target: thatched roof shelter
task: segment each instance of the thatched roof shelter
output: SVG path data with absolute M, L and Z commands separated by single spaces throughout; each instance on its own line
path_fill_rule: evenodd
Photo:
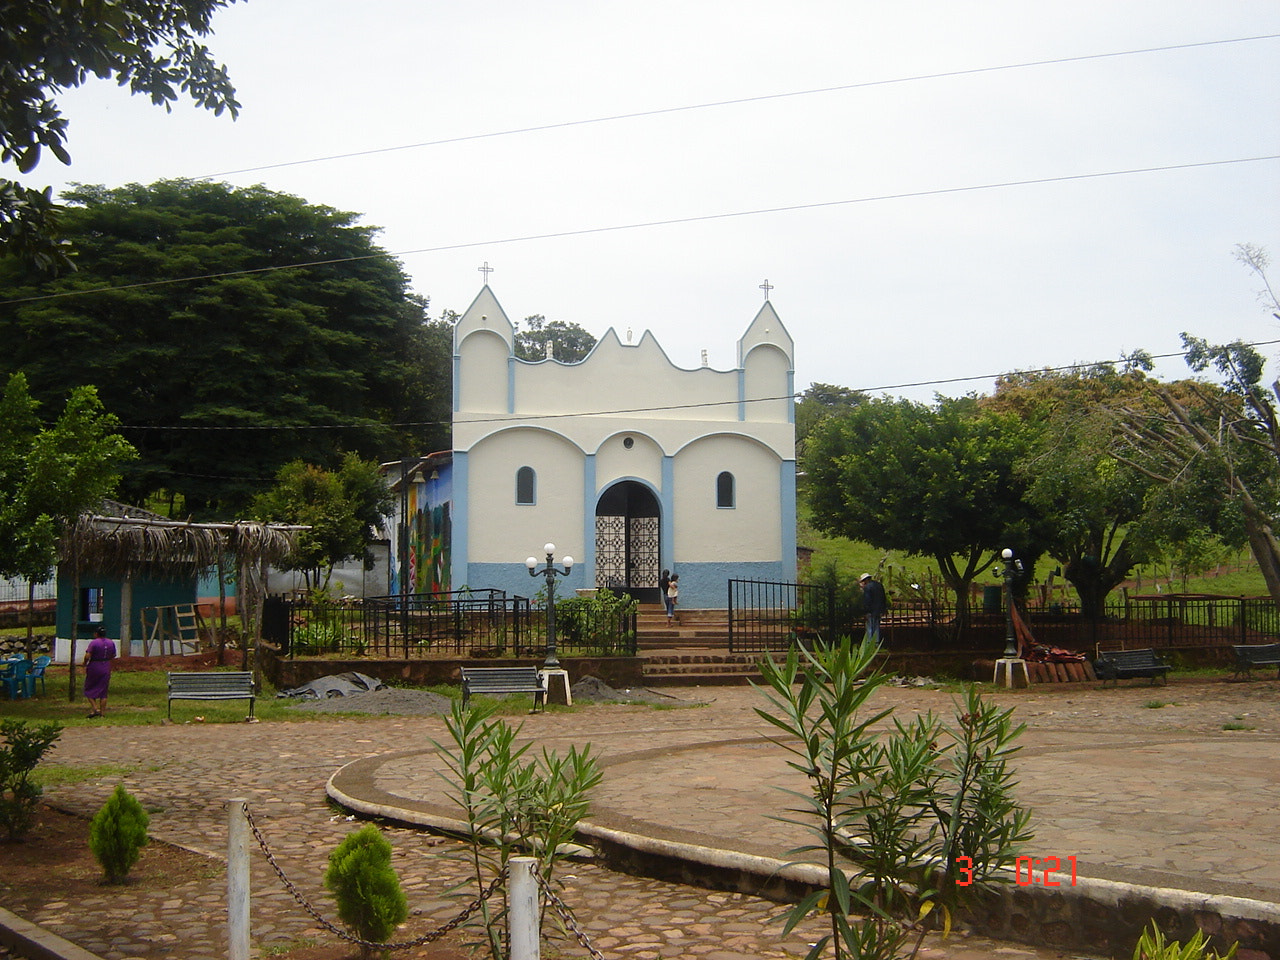
M 200 523 L 170 520 L 148 511 L 110 501 L 103 501 L 100 512 L 81 514 L 68 528 L 63 538 L 62 560 L 80 570 L 122 576 L 143 568 L 154 575 L 188 573 L 216 565 L 230 555 L 238 567 L 257 568 L 263 564 L 279 562 L 293 550 L 298 532 L 309 528 L 303 526 L 247 521 Z

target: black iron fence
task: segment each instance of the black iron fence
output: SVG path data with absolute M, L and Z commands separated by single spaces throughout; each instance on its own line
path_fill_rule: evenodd
M 499 590 L 466 590 L 440 594 L 397 595 L 340 601 L 317 601 L 276 596 L 268 598 L 263 621 L 265 639 L 278 645 L 286 657 L 316 656 L 333 657 L 371 656 L 407 659 L 432 658 L 465 659 L 538 656 L 546 651 L 545 610 L 524 597 L 512 597 Z M 635 608 L 585 598 L 571 598 L 557 603 L 557 650 L 564 655 L 634 655 L 636 648 Z
M 835 588 L 808 584 L 730 579 L 728 586 L 728 628 L 730 653 L 758 653 L 787 650 L 794 644 L 853 634 L 852 611 L 837 603 Z
M 1037 642 L 1092 653 L 1097 649 L 1207 647 L 1275 641 L 1280 635 L 1280 610 L 1270 598 L 1193 595 L 1129 596 L 1122 593 L 1112 595 L 1100 617 L 1086 617 L 1069 601 L 1029 605 L 1024 615 Z M 732 580 L 729 584 L 729 643 L 731 652 L 753 653 L 778 651 L 819 638 L 861 637 L 864 630 L 857 604 L 839 602 L 834 588 L 795 583 Z M 969 607 L 964 623 L 952 597 L 895 596 L 880 626 L 889 645 L 915 648 L 990 647 L 993 636 L 1004 636 L 1004 612 L 998 592 Z

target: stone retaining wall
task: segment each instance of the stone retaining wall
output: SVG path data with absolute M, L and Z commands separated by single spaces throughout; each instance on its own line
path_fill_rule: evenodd
M 6 635 L 0 636 L 0 658 L 26 652 L 26 637 L 24 633 L 19 635 Z M 37 636 L 33 638 L 32 656 L 37 656 L 50 653 L 50 644 L 47 637 Z
M 322 677 L 347 672 L 357 672 L 386 681 L 408 682 L 415 685 L 460 684 L 462 666 L 494 667 L 542 665 L 542 657 L 521 659 L 507 658 L 441 660 L 362 658 L 334 659 L 281 659 L 263 647 L 262 668 L 277 690 L 291 689 Z M 593 676 L 618 689 L 643 685 L 642 660 L 636 657 L 574 657 L 561 660 L 560 667 L 568 671 L 571 684 L 585 676 Z
M 1068 951 L 1088 951 L 1128 960 L 1142 932 L 1155 920 L 1167 939 L 1184 943 L 1200 930 L 1210 937 L 1210 945 L 1224 954 L 1234 942 L 1239 944 L 1237 960 L 1280 960 L 1280 906 L 1253 900 L 1080 877 L 1076 885 L 1057 888 L 996 884 L 979 893 L 977 905 L 962 918 L 974 931 L 993 938 Z M 634 835 L 585 823 L 581 829 L 607 865 L 622 871 L 676 882 L 745 893 L 781 902 L 796 902 L 825 884 L 825 872 L 817 866 L 731 853 Z

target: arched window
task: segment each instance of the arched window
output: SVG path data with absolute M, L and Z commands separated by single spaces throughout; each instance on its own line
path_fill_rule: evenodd
M 518 469 L 516 476 L 516 504 L 531 505 L 536 502 L 536 474 L 532 467 L 524 466 Z
M 736 507 L 735 494 L 735 480 L 733 474 L 727 471 L 719 473 L 716 483 L 716 491 L 717 507 L 729 509 Z

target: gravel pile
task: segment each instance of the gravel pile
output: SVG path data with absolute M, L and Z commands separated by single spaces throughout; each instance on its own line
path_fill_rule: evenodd
M 452 702 L 449 698 L 429 691 L 403 688 L 385 687 L 377 690 L 354 692 L 346 695 L 305 700 L 289 704 L 290 709 L 324 713 L 362 713 L 378 715 L 428 715 L 448 713 Z M 574 702 L 611 703 L 645 703 L 695 706 L 704 701 L 687 700 L 642 688 L 614 689 L 596 677 L 588 676 L 581 679 L 571 687 Z
M 428 691 L 403 688 L 386 687 L 378 690 L 358 692 L 346 695 L 315 700 L 307 700 L 289 704 L 291 709 L 303 711 L 325 713 L 363 713 L 379 715 L 428 715 L 448 713 L 452 702 L 450 698 Z

